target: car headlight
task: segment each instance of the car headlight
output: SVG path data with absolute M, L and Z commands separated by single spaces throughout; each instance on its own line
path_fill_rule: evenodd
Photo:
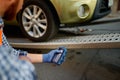
M 90 13 L 89 6 L 85 4 L 81 4 L 83 5 L 80 5 L 78 11 L 77 12 L 78 16 L 82 19 L 85 19 Z

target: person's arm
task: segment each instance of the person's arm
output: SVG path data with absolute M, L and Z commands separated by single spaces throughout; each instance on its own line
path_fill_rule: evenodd
M 33 63 L 42 63 L 43 61 L 43 54 L 37 54 L 29 53 L 25 56 L 19 56 L 19 59 L 29 61 Z
M 52 60 L 55 54 L 56 55 L 60 53 L 60 50 L 58 49 L 53 50 L 45 54 L 41 54 L 29 53 L 27 51 L 17 50 L 13 48 L 11 47 L 13 46 L 10 46 L 4 34 L 3 33 L 2 39 L 3 37 L 3 42 L 2 40 L 3 46 L 11 48 L 10 49 L 9 53 L 10 51 L 10 55 L 14 56 L 16 58 L 20 58 L 18 59 L 29 61 L 33 63 L 42 63 L 40 62 L 47 63 L 54 63 L 59 64 L 63 63 L 65 58 L 64 58 L 67 52 L 66 48 L 62 48 L 65 50 L 63 56 L 61 57 L 64 57 L 60 59 L 61 62 L 60 63 L 54 62 Z
M 63 63 L 65 60 L 66 55 L 67 51 L 68 50 L 64 47 L 60 47 L 57 49 L 52 50 L 47 53 L 43 54 L 35 54 L 29 53 L 25 56 L 22 56 L 18 57 L 22 60 L 25 60 L 29 61 L 33 63 L 54 63 L 59 65 Z M 61 51 L 62 48 L 62 53 Z M 57 56 L 58 56 L 58 57 L 57 58 Z

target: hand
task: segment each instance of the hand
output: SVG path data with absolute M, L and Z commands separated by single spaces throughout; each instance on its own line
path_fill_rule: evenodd
M 58 64 L 58 65 L 62 64 L 65 60 L 66 52 L 67 54 L 67 49 L 64 47 L 60 47 L 57 49 L 53 50 L 46 54 L 43 54 L 43 62 L 52 63 Z M 62 53 L 61 51 L 62 49 Z

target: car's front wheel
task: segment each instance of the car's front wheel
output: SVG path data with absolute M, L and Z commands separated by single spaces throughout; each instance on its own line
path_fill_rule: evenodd
M 55 36 L 55 35 L 58 31 L 58 27 L 56 23 L 52 13 L 49 7 L 44 1 L 40 0 L 26 0 L 24 4 L 22 10 L 21 10 L 19 15 L 18 16 L 18 21 L 23 32 L 30 40 L 35 41 L 45 41 L 50 39 Z

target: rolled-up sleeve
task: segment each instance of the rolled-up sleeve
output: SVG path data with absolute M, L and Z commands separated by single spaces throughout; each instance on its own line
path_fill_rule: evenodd
M 13 56 L 18 57 L 21 55 L 22 55 L 26 56 L 28 52 L 26 51 L 18 50 L 13 48 L 8 42 L 5 35 L 4 34 L 3 32 L 2 37 L 2 46 L 9 48 L 11 48 L 8 50 L 10 50 L 9 54 Z

